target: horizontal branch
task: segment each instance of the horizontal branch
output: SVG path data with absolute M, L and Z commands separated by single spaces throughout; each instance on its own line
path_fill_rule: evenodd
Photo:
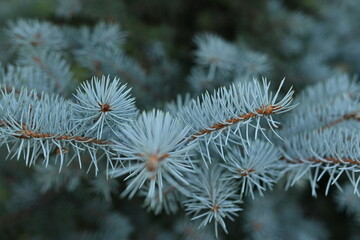
M 43 139 L 49 138 L 57 140 L 74 141 L 85 143 L 93 143 L 101 145 L 107 145 L 112 144 L 112 142 L 101 139 L 94 138 L 82 136 L 78 136 L 70 135 L 62 134 L 64 135 L 58 134 L 46 133 L 38 132 L 31 130 L 27 130 L 25 125 L 23 123 L 22 126 L 23 130 L 14 132 L 17 134 L 12 135 L 12 136 L 23 139 L 40 138 L 45 138 Z M 9 126 L 11 126 L 11 124 L 0 120 L 0 127 Z
M 226 127 L 231 126 L 238 123 L 242 121 L 245 121 L 251 118 L 254 118 L 263 115 L 270 115 L 275 112 L 275 111 L 284 108 L 281 106 L 273 105 L 269 105 L 267 106 L 263 106 L 253 112 L 246 113 L 235 118 L 232 118 L 225 121 L 225 123 L 217 123 L 211 126 L 207 129 L 203 129 L 196 133 L 191 136 L 190 141 L 191 141 L 202 135 L 211 133 L 222 129 Z
M 280 159 L 290 163 L 296 164 L 309 162 L 316 163 L 321 163 L 330 164 L 328 163 L 335 164 L 345 164 L 345 163 L 353 165 L 360 165 L 360 161 L 353 160 L 348 158 L 344 158 L 340 159 L 332 157 L 329 157 L 321 159 L 315 158 L 311 158 L 304 160 L 307 162 L 305 162 L 301 160 L 291 160 L 283 158 Z
M 69 141 L 74 140 L 78 142 L 89 143 L 93 143 L 103 145 L 107 145 L 111 143 L 102 139 L 81 136 L 65 135 L 54 134 L 37 132 L 30 130 L 24 130 L 20 131 L 14 132 L 22 135 L 12 135 L 19 138 L 27 138 L 25 139 L 34 138 L 51 138 L 57 140 L 65 140 Z
M 322 130 L 323 130 L 334 126 L 344 121 L 349 120 L 353 120 L 360 121 L 360 116 L 356 115 L 360 112 L 360 110 L 355 112 L 354 112 L 343 115 L 342 117 L 331 122 L 319 129 Z

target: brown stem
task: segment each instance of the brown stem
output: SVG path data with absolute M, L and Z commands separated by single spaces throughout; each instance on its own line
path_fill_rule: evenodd
M 89 143 L 93 143 L 103 145 L 107 145 L 111 143 L 110 141 L 106 141 L 106 140 L 88 137 L 80 136 L 67 135 L 63 135 L 47 133 L 43 133 L 37 132 L 30 130 L 23 130 L 15 132 L 22 135 L 18 136 L 20 135 L 14 135 L 15 137 L 20 138 L 30 139 L 31 138 L 52 138 L 56 140 L 68 140 L 66 141 L 74 140 L 78 142 Z
M 339 164 L 344 164 L 346 163 L 354 165 L 360 165 L 360 162 L 358 161 L 346 158 L 342 158 L 341 160 L 333 157 L 326 157 L 328 158 L 324 158 L 323 159 L 311 158 L 305 160 L 308 161 L 315 163 L 323 163 L 328 164 L 326 163 Z M 292 163 L 305 163 L 304 161 L 300 160 L 291 160 L 283 158 L 280 159 L 283 160 L 291 164 Z
M 274 105 L 269 105 L 267 106 L 263 106 L 253 112 L 246 113 L 242 115 L 238 115 L 238 117 L 229 119 L 224 122 L 226 123 L 217 123 L 211 126 L 207 129 L 203 129 L 196 133 L 191 136 L 189 141 L 192 141 L 196 139 L 196 138 L 205 134 L 208 134 L 212 132 L 220 130 L 224 128 L 249 119 L 254 118 L 261 115 L 270 115 L 276 111 L 284 107 L 280 106 Z
M 94 138 L 82 136 L 66 135 L 64 133 L 64 135 L 48 133 L 37 132 L 32 130 L 27 130 L 26 125 L 22 123 L 22 130 L 18 131 L 15 131 L 16 135 L 12 135 L 15 137 L 24 139 L 39 138 L 51 138 L 57 140 L 62 140 L 71 141 L 73 140 L 78 142 L 87 143 L 93 143 L 101 145 L 107 145 L 112 144 L 112 142 L 101 139 Z M 0 120 L 0 127 L 8 126 L 12 126 L 11 123 L 5 122 Z
M 360 110 L 355 112 L 354 112 L 343 115 L 341 118 L 337 119 L 332 122 L 331 122 L 324 126 L 319 129 L 320 131 L 325 129 L 328 128 L 332 127 L 344 121 L 354 119 L 352 120 L 360 121 L 360 116 L 359 116 L 356 114 L 360 112 Z

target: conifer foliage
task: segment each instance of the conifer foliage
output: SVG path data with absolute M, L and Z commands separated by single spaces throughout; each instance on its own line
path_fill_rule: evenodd
M 327 239 L 328 231 L 319 220 L 309 219 L 302 213 L 298 199 L 308 181 L 313 197 L 322 192 L 329 195 L 333 186 L 339 190 L 334 201 L 359 219 L 360 153 L 359 121 L 360 117 L 360 85 L 357 80 L 325 63 L 342 54 L 346 57 L 349 50 L 345 48 L 319 59 L 308 52 L 300 55 L 304 39 L 324 25 L 324 31 L 306 43 L 309 52 L 330 30 L 326 23 L 335 11 L 330 7 L 324 10 L 324 23 L 289 11 L 277 1 L 269 1 L 265 11 L 278 13 L 268 24 L 288 18 L 283 27 L 291 37 L 281 42 L 288 51 L 281 52 L 282 58 L 271 60 L 269 53 L 256 51 L 243 43 L 232 43 L 213 33 L 199 33 L 193 38 L 196 46 L 194 64 L 186 78 L 189 93 L 178 95 L 176 103 L 164 100 L 177 93 L 169 86 L 173 77 L 179 75 L 179 65 L 167 56 L 164 46 L 159 42 L 152 44 L 149 51 L 144 53 L 145 62 L 138 61 L 126 52 L 126 35 L 118 23 L 102 21 L 92 26 L 59 25 L 46 20 L 23 19 L 8 21 L 3 32 L 11 47 L 0 68 L 0 143 L 4 159 L 1 163 L 6 181 L 24 172 L 23 180 L 9 184 L 12 196 L 0 202 L 0 232 L 0 238 L 17 238 L 22 236 L 1 227 L 19 216 L 30 214 L 39 206 L 44 206 L 44 211 L 73 220 L 53 231 L 63 239 L 131 239 L 136 229 L 151 224 L 156 228 L 153 239 L 227 239 L 240 225 L 244 235 L 252 239 Z M 55 13 L 67 20 L 88 10 L 81 1 L 68 0 L 57 3 Z M 316 82 L 295 93 L 292 84 L 299 85 L 291 75 L 288 80 L 271 74 L 278 66 L 297 73 L 309 82 Z M 25 221 L 18 226 L 25 234 L 24 239 L 38 239 L 51 238 L 53 234 L 31 229 Z M 321 68 L 315 81 L 303 68 L 317 62 Z M 165 218 L 170 215 L 171 223 L 152 223 L 152 213 Z M 334 45 L 339 39 L 350 42 L 349 32 L 338 30 Z M 297 67 L 280 62 L 289 57 L 294 57 Z M 298 31 L 293 30 L 292 25 L 306 23 L 308 27 Z M 151 213 L 145 213 L 136 205 L 140 200 Z M 118 201 L 131 207 L 115 208 L 112 202 Z M 132 208 L 139 212 L 139 220 L 130 216 Z M 350 0 L 339 9 L 344 12 L 352 4 Z M 173 231 L 164 230 L 166 224 L 173 225 Z M 294 192 L 287 202 L 286 190 Z M 288 221 L 288 226 L 282 226 L 279 221 Z M 296 230 L 296 238 L 291 238 L 291 232 Z M 263 75 L 269 75 L 274 79 L 270 81 Z M 31 168 L 30 174 L 22 166 Z M 45 213 L 38 213 L 40 220 Z M 298 225 L 293 221 L 297 217 Z

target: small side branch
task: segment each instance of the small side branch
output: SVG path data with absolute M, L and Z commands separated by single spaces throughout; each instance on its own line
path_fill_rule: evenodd
M 266 106 L 263 106 L 258 109 L 255 110 L 255 112 L 251 112 L 241 115 L 240 115 L 236 118 L 232 118 L 225 121 L 225 123 L 217 123 L 213 125 L 206 129 L 203 129 L 198 132 L 194 134 L 190 137 L 190 141 L 194 140 L 198 137 L 207 134 L 220 130 L 226 127 L 231 126 L 238 123 L 242 121 L 245 121 L 249 119 L 254 118 L 265 115 L 270 115 L 274 113 L 274 112 L 283 108 L 282 106 L 274 105 L 270 105 Z
M 360 110 L 355 112 L 354 112 L 343 115 L 341 118 L 337 119 L 336 120 L 331 122 L 319 129 L 320 131 L 334 126 L 344 121 L 351 120 L 353 120 L 360 121 L 360 116 L 358 114 L 360 111 Z
M 332 157 L 328 157 L 326 158 L 321 158 L 323 159 L 315 158 L 311 158 L 304 160 L 306 161 L 298 160 L 291 160 L 283 158 L 280 160 L 283 160 L 291 164 L 310 163 L 308 162 L 313 163 L 319 164 L 317 163 L 332 164 L 347 164 L 356 165 L 360 165 L 360 161 L 352 160 L 354 159 L 344 158 L 340 159 Z
M 51 138 L 57 140 L 62 140 L 69 141 L 74 140 L 78 142 L 87 143 L 93 143 L 101 145 L 107 145 L 111 144 L 111 142 L 106 140 L 88 137 L 81 136 L 65 135 L 54 134 L 37 132 L 30 130 L 23 130 L 21 131 L 17 131 L 16 133 L 21 135 L 14 135 L 14 137 L 21 138 L 27 138 L 25 139 L 34 138 Z
M 19 131 L 14 132 L 17 133 L 11 136 L 24 139 L 39 138 L 47 139 L 50 138 L 56 140 L 75 141 L 85 143 L 93 143 L 101 145 L 109 145 L 113 142 L 102 139 L 100 139 L 82 136 L 66 135 L 47 133 L 38 132 L 31 130 L 27 130 L 26 126 L 23 123 L 22 125 L 23 130 Z M 2 127 L 6 126 L 11 127 L 11 123 L 5 122 L 0 120 L 0 127 Z

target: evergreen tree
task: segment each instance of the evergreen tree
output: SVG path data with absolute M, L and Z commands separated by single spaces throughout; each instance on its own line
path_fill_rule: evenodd
M 0 141 L 3 158 L 0 171 L 0 239 L 240 239 L 325 239 L 342 237 L 357 240 L 360 217 L 360 124 L 360 84 L 353 75 L 360 71 L 357 41 L 360 4 L 353 0 L 338 2 L 311 1 L 315 6 L 303 6 L 303 12 L 295 11 L 275 0 L 262 4 L 265 19 L 259 22 L 262 28 L 270 28 L 271 37 L 250 43 L 251 35 L 233 41 L 227 40 L 216 33 L 198 32 L 193 37 L 195 63 L 186 73 L 180 61 L 173 61 L 165 43 L 153 40 L 147 47 L 133 50 L 127 42 L 132 29 L 123 30 L 120 25 L 122 18 L 116 14 L 115 9 L 129 10 L 131 3 L 106 0 L 114 9 L 105 12 L 95 8 L 97 1 L 65 0 L 47 6 L 52 17 L 45 19 L 3 17 L 6 22 L 1 38 L 0 101 Z M 14 17 L 22 14 L 17 4 L 31 2 L 28 13 L 36 12 L 35 0 L 0 2 L 0 9 L 10 9 Z M 337 224 L 333 201 L 349 213 L 339 230 L 329 228 L 330 224 Z M 306 201 L 323 207 L 302 207 L 307 194 L 318 198 Z M 78 25 L 70 21 L 77 17 L 97 20 Z M 338 189 L 332 198 L 333 185 Z M 274 79 L 271 83 L 264 76 Z

